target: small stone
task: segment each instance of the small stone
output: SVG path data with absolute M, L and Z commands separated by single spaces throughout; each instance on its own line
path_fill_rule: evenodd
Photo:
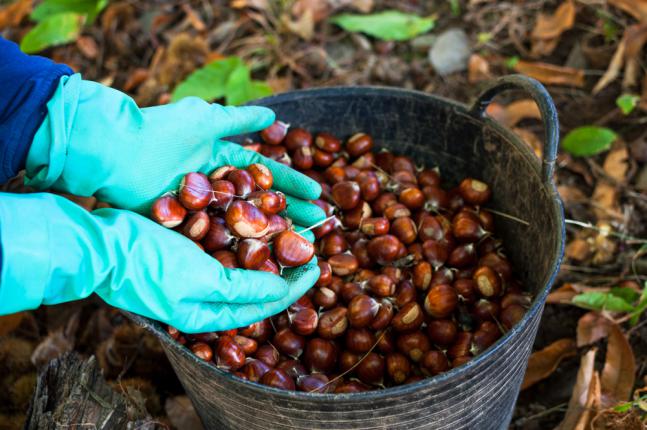
M 467 35 L 462 29 L 449 29 L 439 35 L 429 52 L 429 59 L 437 73 L 443 76 L 453 73 L 466 70 L 468 65 L 468 61 L 471 51 L 470 43 Z

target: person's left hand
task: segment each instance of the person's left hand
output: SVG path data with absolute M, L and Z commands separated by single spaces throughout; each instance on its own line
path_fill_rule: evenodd
M 319 207 L 304 201 L 318 198 L 321 192 L 320 185 L 303 174 L 234 143 L 218 140 L 223 137 L 256 131 L 268 127 L 274 120 L 274 113 L 265 107 L 224 107 L 191 97 L 172 104 L 140 109 L 128 95 L 97 83 L 83 80 L 77 75 L 63 77 L 56 92 L 48 104 L 48 115 L 36 135 L 27 158 L 27 185 L 43 190 L 50 188 L 82 196 L 94 196 L 119 208 L 128 209 L 147 215 L 154 200 L 166 192 L 177 189 L 182 177 L 189 172 L 199 171 L 208 174 L 217 167 L 228 164 L 241 168 L 257 162 L 268 166 L 274 175 L 274 188 L 287 194 L 288 209 L 286 215 L 299 225 L 310 226 L 324 219 L 325 215 Z

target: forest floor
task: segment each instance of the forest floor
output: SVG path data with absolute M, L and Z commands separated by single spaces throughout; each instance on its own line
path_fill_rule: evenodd
M 496 77 L 519 72 L 537 79 L 547 87 L 558 109 L 563 147 L 557 160 L 556 179 L 567 217 L 567 251 L 543 317 L 511 427 L 526 430 L 553 428 L 644 428 L 647 411 L 647 291 L 647 85 L 645 45 L 647 38 L 647 0 L 452 0 L 448 1 L 344 0 L 298 0 L 166 1 L 128 0 L 99 5 L 99 16 L 84 15 L 87 23 L 66 43 L 38 53 L 69 65 L 85 77 L 131 94 L 142 107 L 170 101 L 173 92 L 193 71 L 225 57 L 238 56 L 268 92 L 337 85 L 382 85 L 414 89 L 469 103 Z M 19 429 L 33 391 L 38 368 L 69 350 L 96 357 L 107 378 L 138 407 L 166 427 L 181 427 L 192 421 L 182 390 L 156 339 L 131 324 L 121 313 L 93 299 L 0 318 L 0 429 Z M 395 9 L 433 21 L 433 27 L 393 42 L 378 22 L 370 31 L 352 31 L 332 22 L 340 13 L 370 13 Z M 491 105 L 487 112 L 519 135 L 540 155 L 543 135 L 537 107 L 521 93 L 510 92 Z M 34 1 L 0 1 L 0 36 L 19 42 L 34 28 Z

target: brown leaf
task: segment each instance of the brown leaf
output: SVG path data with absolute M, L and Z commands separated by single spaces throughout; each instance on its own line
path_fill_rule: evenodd
M 577 346 L 580 347 L 597 342 L 599 340 L 605 338 L 608 334 L 609 324 L 609 320 L 601 314 L 597 312 L 589 312 L 578 319 L 577 332 Z
M 584 412 L 588 397 L 590 387 L 594 372 L 595 357 L 597 350 L 592 348 L 581 359 L 576 381 L 569 402 L 567 410 L 563 419 L 556 429 L 559 430 L 569 430 L 573 429 Z
M 586 260 L 592 256 L 594 251 L 592 244 L 587 238 L 576 237 L 568 243 L 565 249 L 565 257 L 578 262 L 582 262 Z
M 647 22 L 647 0 L 608 0 L 608 4 L 622 10 L 632 16 L 638 20 L 642 22 Z
M 26 314 L 25 312 L 20 312 L 12 314 L 0 316 L 0 336 L 5 336 L 10 333 L 18 327 L 22 321 Z
M 599 92 L 618 77 L 624 65 L 626 68 L 623 86 L 627 87 L 635 84 L 639 67 L 639 56 L 643 46 L 647 41 L 647 25 L 639 25 L 638 24 L 627 27 L 608 67 L 604 74 L 596 84 L 592 91 L 593 95 Z
M 124 84 L 122 89 L 126 92 L 131 92 L 145 81 L 149 76 L 149 70 L 145 68 L 136 68 L 131 71 L 126 82 Z
M 76 45 L 79 50 L 86 58 L 91 59 L 95 59 L 98 54 L 98 47 L 96 41 L 92 37 L 80 35 L 76 41 Z
M 627 401 L 630 397 L 632 393 L 635 377 L 636 365 L 633 351 L 625 335 L 617 324 L 610 324 L 609 329 L 609 338 L 605 362 L 601 377 L 602 397 L 602 406 L 606 408 L 612 406 L 618 402 Z
M 252 8 L 263 11 L 266 11 L 270 9 L 270 6 L 268 0 L 232 0 L 229 6 L 235 9 Z
M 169 397 L 165 403 L 165 411 L 169 419 L 175 428 L 182 429 L 189 429 L 202 430 L 203 428 L 202 424 L 190 400 L 187 396 L 183 395 L 181 396 Z
M 19 0 L 0 9 L 0 31 L 6 27 L 15 27 L 19 25 L 23 19 L 31 13 L 33 6 L 33 0 Z
M 490 79 L 493 77 L 490 68 L 489 62 L 483 57 L 477 54 L 472 54 L 469 59 L 468 66 L 468 81 L 471 83 L 475 83 Z
M 313 37 L 314 33 L 314 26 L 313 11 L 310 9 L 306 9 L 298 18 L 294 20 L 290 19 L 287 15 L 283 15 L 281 18 L 282 23 L 285 25 L 288 30 L 297 35 L 303 39 L 307 41 Z
M 186 17 L 191 24 L 194 29 L 199 32 L 206 30 L 206 25 L 198 14 L 187 4 L 184 2 L 181 6 L 186 15 Z
M 566 283 L 549 294 L 546 301 L 549 304 L 571 304 L 573 297 L 583 291 L 583 287 L 576 284 Z
M 608 263 L 617 258 L 616 253 L 617 245 L 610 235 L 614 228 L 608 223 L 600 220 L 596 225 L 599 231 L 594 238 L 593 244 L 595 251 L 592 262 L 595 266 Z
M 576 11 L 574 3 L 569 0 L 560 5 L 552 15 L 540 14 L 531 35 L 532 45 L 532 55 L 536 56 L 545 55 L 549 55 L 555 48 L 562 33 L 574 26 Z
M 538 108 L 535 102 L 531 99 L 521 99 L 504 106 L 497 103 L 492 103 L 487 107 L 486 111 L 488 115 L 510 128 L 515 127 L 518 123 L 524 119 L 542 119 Z
M 513 127 L 512 131 L 516 134 L 527 144 L 533 149 L 533 151 L 538 158 L 541 158 L 543 145 L 543 141 L 534 133 L 524 128 L 517 127 Z
M 534 352 L 530 357 L 521 390 L 523 390 L 548 377 L 556 370 L 561 361 L 565 358 L 576 355 L 576 344 L 574 340 L 570 338 L 564 338 L 554 342 L 543 349 L 539 351 Z
M 629 155 L 625 144 L 618 141 L 607 155 L 604 162 L 603 167 L 606 174 L 612 181 L 602 178 L 598 181 L 591 197 L 596 215 L 599 220 L 606 220 L 613 218 L 622 217 L 619 205 L 619 193 L 617 183 L 621 185 L 626 182 L 626 177 L 629 167 Z
M 606 174 L 620 184 L 624 184 L 626 181 L 626 175 L 629 168 L 629 154 L 626 145 L 622 142 L 618 142 L 607 155 L 603 164 L 603 168 Z
M 600 389 L 600 379 L 599 372 L 595 371 L 592 376 L 591 381 L 587 395 L 587 397 L 583 412 L 573 430 L 586 430 L 589 428 L 589 424 L 597 411 L 600 407 L 600 400 L 601 396 Z
M 569 185 L 558 185 L 557 189 L 560 196 L 564 204 L 566 205 L 582 203 L 588 201 L 588 197 L 577 187 Z
M 538 62 L 531 62 L 520 60 L 515 65 L 513 70 L 538 80 L 544 84 L 553 85 L 565 85 L 579 87 L 583 87 L 585 83 L 584 71 L 574 68 Z

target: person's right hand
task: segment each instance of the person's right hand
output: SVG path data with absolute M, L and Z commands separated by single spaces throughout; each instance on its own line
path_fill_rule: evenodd
M 304 294 L 320 276 L 316 258 L 304 266 L 285 270 L 282 277 L 264 272 L 225 268 L 216 260 L 198 248 L 192 241 L 133 212 L 114 209 L 100 209 L 90 213 L 62 197 L 50 194 L 0 194 L 0 236 L 2 255 L 2 270 L 0 274 L 0 315 L 36 308 L 42 304 L 55 304 L 83 298 L 95 292 L 110 305 L 170 324 L 182 331 L 190 333 L 224 330 L 244 326 L 282 311 Z

